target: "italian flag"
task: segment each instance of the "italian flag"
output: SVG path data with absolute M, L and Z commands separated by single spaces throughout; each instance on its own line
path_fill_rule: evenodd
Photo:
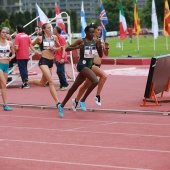
M 123 7 L 122 6 L 122 2 L 120 1 L 119 16 L 119 20 L 120 34 L 120 39 L 123 40 L 127 37 L 127 27 L 126 20 L 124 14 Z

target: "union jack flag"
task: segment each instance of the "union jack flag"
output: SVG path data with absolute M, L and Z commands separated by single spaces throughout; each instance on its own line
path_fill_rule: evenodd
M 102 29 L 102 37 L 105 41 L 106 39 L 106 32 L 105 25 L 108 24 L 108 19 L 106 13 L 106 12 L 102 3 L 101 1 L 100 10 L 100 21 Z

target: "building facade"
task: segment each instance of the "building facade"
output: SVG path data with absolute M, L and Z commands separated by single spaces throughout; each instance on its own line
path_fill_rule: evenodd
M 34 10 L 35 10 L 35 4 L 37 3 L 39 6 L 48 10 L 49 9 L 54 10 L 55 13 L 55 3 L 59 3 L 59 0 L 35 0 L 37 1 L 33 0 L 0 0 L 0 8 L 5 9 L 9 14 L 21 11 L 25 11 L 27 10 L 31 12 Z
M 139 9 L 146 5 L 146 0 L 138 0 L 138 7 Z
M 99 11 L 97 9 L 99 8 L 100 4 L 100 0 L 85 0 L 87 1 L 83 1 L 84 5 L 84 9 L 85 13 L 86 21 L 89 20 L 94 20 L 98 18 L 99 18 Z M 81 14 L 81 10 L 82 0 L 60 0 L 59 4 L 60 8 L 60 11 L 64 11 L 75 10 L 77 14 L 78 19 L 80 20 Z
M 0 8 L 5 10 L 10 14 L 13 12 L 22 11 L 22 0 L 0 0 Z
M 34 10 L 35 10 L 35 3 L 37 3 L 40 7 L 41 8 L 50 9 L 55 11 L 55 4 L 56 2 L 59 6 L 61 12 L 66 11 L 64 12 L 71 10 L 75 10 L 77 14 L 78 19 L 80 20 L 81 14 L 81 8 L 82 0 L 35 0 L 0 0 L 0 8 L 7 10 L 7 11 L 10 15 L 12 12 L 25 11 L 27 10 L 31 12 Z M 99 19 L 99 12 L 100 0 L 84 0 L 84 9 L 85 13 L 86 21 L 92 21 L 97 19 L 98 17 Z M 138 0 L 138 8 L 142 8 L 146 3 L 146 0 Z
M 46 10 L 50 9 L 55 12 L 55 3 L 59 3 L 59 0 L 35 0 L 37 1 L 33 0 L 22 0 L 22 5 L 23 3 L 22 10 L 24 11 L 28 10 L 28 11 L 32 12 L 32 10 L 35 10 L 36 6 L 35 4 L 37 3 L 40 7 L 41 8 L 45 8 Z

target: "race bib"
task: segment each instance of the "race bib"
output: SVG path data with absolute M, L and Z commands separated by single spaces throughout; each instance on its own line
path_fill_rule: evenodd
M 85 58 L 93 58 L 97 55 L 97 51 L 96 46 L 85 46 L 84 57 Z
M 51 49 L 49 48 L 54 46 L 54 40 L 53 39 L 49 39 L 48 41 L 48 39 L 44 39 L 43 42 L 44 49 L 46 49 L 46 50 Z

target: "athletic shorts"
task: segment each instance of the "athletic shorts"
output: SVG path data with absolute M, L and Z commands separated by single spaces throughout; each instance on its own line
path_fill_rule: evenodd
M 81 65 L 77 65 L 77 69 L 79 72 L 87 66 Z
M 96 66 L 100 68 L 101 67 L 101 63 L 100 65 L 98 64 L 93 63 L 94 66 Z
M 79 59 L 77 66 L 77 70 L 80 72 L 83 68 L 87 67 L 91 69 L 93 64 L 94 58 L 90 58 L 86 59 Z
M 1 69 L 4 73 L 8 73 L 9 69 L 9 64 L 0 63 L 0 71 Z
M 38 63 L 39 66 L 44 65 L 46 65 L 50 68 L 54 67 L 53 66 L 53 59 L 50 60 L 50 59 L 45 58 L 41 57 L 39 61 L 39 65 Z

